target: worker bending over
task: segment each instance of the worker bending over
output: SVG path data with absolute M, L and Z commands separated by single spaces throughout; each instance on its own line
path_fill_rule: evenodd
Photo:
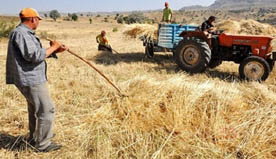
M 102 31 L 101 34 L 96 37 L 96 40 L 99 45 L 98 46 L 98 50 L 106 51 L 110 51 L 112 54 L 112 49 L 110 45 L 109 46 L 108 41 L 106 36 L 106 32 L 104 31 Z

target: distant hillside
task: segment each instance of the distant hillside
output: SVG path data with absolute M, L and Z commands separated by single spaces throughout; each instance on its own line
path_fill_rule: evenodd
M 276 7 L 276 0 L 217 0 L 208 8 L 215 9 L 224 9 L 222 8 L 231 9 L 237 9 L 246 8 L 250 8 L 259 7 L 257 8 L 264 7 Z
M 192 6 L 184 7 L 180 9 L 181 11 L 186 10 L 204 10 L 209 8 L 207 7 L 206 7 L 199 5 L 194 5 Z
M 216 0 L 213 4 L 208 7 L 205 7 L 200 5 L 196 5 L 184 7 L 179 10 L 198 10 L 215 9 L 229 9 L 234 10 L 238 9 L 253 8 L 274 7 L 276 7 L 276 0 Z

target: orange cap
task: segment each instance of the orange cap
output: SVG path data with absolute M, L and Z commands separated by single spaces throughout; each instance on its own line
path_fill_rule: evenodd
M 36 10 L 32 8 L 25 8 L 21 10 L 20 15 L 19 13 L 20 18 L 24 18 L 37 17 L 41 20 L 43 19 L 41 18 Z

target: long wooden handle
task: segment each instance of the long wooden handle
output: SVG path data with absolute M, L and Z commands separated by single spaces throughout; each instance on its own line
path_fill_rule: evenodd
M 67 49 L 68 52 L 81 60 L 86 63 L 91 67 L 97 72 L 110 84 L 116 89 L 121 96 L 125 96 L 126 95 L 122 94 L 119 88 L 115 86 L 116 85 L 112 83 L 110 79 L 109 81 L 109 78 L 108 78 L 98 69 L 90 62 L 86 60 L 80 56 L 73 52 L 69 49 Z M 54 41 L 48 38 L 45 38 L 49 41 Z
M 105 79 L 106 79 L 106 81 L 114 87 L 118 92 L 119 93 L 122 95 L 122 94 L 119 88 L 115 86 L 116 85 L 112 83 L 103 73 L 99 70 L 90 62 L 86 60 L 70 50 L 71 49 L 66 50 L 71 54 L 78 58 L 89 65 L 91 67 L 97 72 Z
M 112 49 L 115 53 L 120 54 L 120 53 L 113 49 Z

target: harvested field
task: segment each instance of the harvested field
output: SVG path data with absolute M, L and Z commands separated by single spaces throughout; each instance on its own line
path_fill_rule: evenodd
M 209 70 L 202 74 L 190 75 L 180 70 L 175 63 L 171 54 L 157 54 L 154 59 L 144 59 L 144 49 L 140 40 L 125 37 L 124 32 L 132 28 L 125 25 L 103 23 L 99 21 L 93 21 L 94 25 L 89 25 L 88 19 L 80 19 L 80 22 L 67 22 L 63 21 L 55 22 L 44 20 L 37 31 L 39 36 L 41 31 L 54 36 L 81 56 L 89 60 L 109 77 L 128 97 L 120 98 L 116 91 L 95 72 L 86 65 L 68 53 L 58 55 L 60 60 L 48 59 L 48 70 L 49 88 L 57 110 L 54 129 L 56 135 L 54 141 L 63 145 L 62 149 L 56 152 L 46 153 L 35 153 L 29 149 L 16 149 L 22 136 L 26 136 L 28 132 L 28 125 L 26 103 L 23 97 L 14 86 L 5 85 L 5 67 L 7 44 L 7 39 L 1 39 L 0 46 L 0 158 L 11 159 L 15 158 L 26 159 L 32 158 L 41 159 L 65 159 L 69 158 L 80 159 L 90 158 L 95 159 L 111 159 L 115 158 L 122 159 L 145 159 L 218 158 L 240 159 L 245 158 L 258 158 L 267 159 L 276 158 L 276 125 L 276 74 L 275 69 L 264 83 L 240 81 L 238 77 L 238 65 L 230 62 L 225 62 L 217 68 Z M 95 37 L 102 29 L 106 30 L 110 43 L 120 54 L 111 54 L 107 52 L 98 52 Z M 43 45 L 48 47 L 48 42 L 42 39 Z M 117 27 L 119 32 L 112 32 L 113 27 Z

